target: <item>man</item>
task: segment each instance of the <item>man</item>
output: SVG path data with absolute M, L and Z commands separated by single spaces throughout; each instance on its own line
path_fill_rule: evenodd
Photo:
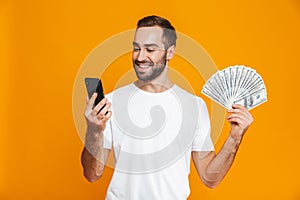
M 138 80 L 130 85 L 120 88 L 110 94 L 93 108 L 93 105 L 97 95 L 93 95 L 91 99 L 87 99 L 85 115 L 87 126 L 85 147 L 82 153 L 82 162 L 85 177 L 91 182 L 98 180 L 102 175 L 110 150 L 114 149 L 114 157 L 116 162 L 114 174 L 107 192 L 106 199 L 110 200 L 121 199 L 137 200 L 170 199 L 187 199 L 190 192 L 188 180 L 191 155 L 201 181 L 210 188 L 214 188 L 222 181 L 232 164 L 243 136 L 253 120 L 251 115 L 242 105 L 233 105 L 227 118 L 231 126 L 229 135 L 224 145 L 218 154 L 216 154 L 210 137 L 210 123 L 206 105 L 202 99 L 186 92 L 174 84 L 168 77 L 168 64 L 174 55 L 176 43 L 176 34 L 175 30 L 168 20 L 157 16 L 148 16 L 138 22 L 133 44 L 133 51 L 132 56 L 133 64 Z

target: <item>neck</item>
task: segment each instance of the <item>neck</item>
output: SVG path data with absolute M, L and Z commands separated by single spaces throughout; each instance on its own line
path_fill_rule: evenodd
M 134 82 L 135 85 L 142 90 L 153 93 L 158 93 L 163 92 L 171 88 L 174 84 L 169 80 L 165 81 L 164 83 L 160 82 L 156 82 L 152 81 L 146 82 L 140 80 L 136 80 L 138 81 Z

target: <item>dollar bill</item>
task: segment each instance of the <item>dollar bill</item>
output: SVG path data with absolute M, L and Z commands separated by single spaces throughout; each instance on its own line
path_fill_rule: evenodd
M 259 105 L 267 101 L 266 90 L 267 89 L 263 88 L 262 89 L 247 96 L 241 99 L 237 100 L 232 103 L 237 104 L 238 104 L 242 105 L 249 110 L 250 110 Z
M 203 87 L 202 93 L 226 108 L 230 109 L 235 102 L 244 106 L 248 109 L 251 109 L 267 101 L 267 94 L 265 85 L 263 80 L 261 76 L 252 68 L 243 66 L 236 65 L 224 69 L 220 71 L 218 71 L 209 78 Z

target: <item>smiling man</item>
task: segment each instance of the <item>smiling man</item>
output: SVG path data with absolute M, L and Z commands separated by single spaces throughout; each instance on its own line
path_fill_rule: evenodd
M 85 115 L 87 126 L 85 147 L 82 153 L 82 162 L 85 177 L 91 182 L 98 180 L 102 175 L 109 153 L 113 149 L 115 161 L 115 170 L 106 195 L 106 200 L 152 200 L 156 199 L 171 200 L 180 200 L 187 199 L 190 193 L 188 177 L 190 172 L 190 158 L 192 158 L 200 178 L 205 185 L 211 188 L 216 187 L 224 178 L 233 162 L 243 136 L 253 120 L 251 114 L 243 107 L 239 105 L 233 105 L 232 109 L 228 110 L 229 114 L 227 119 L 231 126 L 230 132 L 227 139 L 220 152 L 216 155 L 210 136 L 210 123 L 206 104 L 202 99 L 183 90 L 170 80 L 168 74 L 168 63 L 174 56 L 176 44 L 176 33 L 174 28 L 167 19 L 156 16 L 148 16 L 138 22 L 133 44 L 132 61 L 138 80 L 133 83 L 118 89 L 109 94 L 98 105 L 92 108 L 97 95 L 93 95 L 91 99 L 87 99 Z
M 167 55 L 168 51 L 166 51 L 162 40 L 161 39 L 163 35 L 163 29 L 156 27 L 149 27 L 147 28 L 140 28 L 136 31 L 136 35 L 135 40 L 133 43 L 133 62 L 136 73 L 139 80 L 144 81 L 149 81 L 153 80 L 159 76 L 166 68 L 167 59 Z

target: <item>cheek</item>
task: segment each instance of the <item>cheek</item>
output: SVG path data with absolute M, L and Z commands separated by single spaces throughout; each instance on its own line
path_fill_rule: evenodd
M 134 54 L 133 52 L 132 57 L 132 62 L 135 62 L 138 58 L 137 54 Z
M 164 54 L 158 53 L 153 53 L 155 54 L 151 54 L 149 57 L 149 59 L 153 62 L 159 62 L 161 59 L 163 55 Z

